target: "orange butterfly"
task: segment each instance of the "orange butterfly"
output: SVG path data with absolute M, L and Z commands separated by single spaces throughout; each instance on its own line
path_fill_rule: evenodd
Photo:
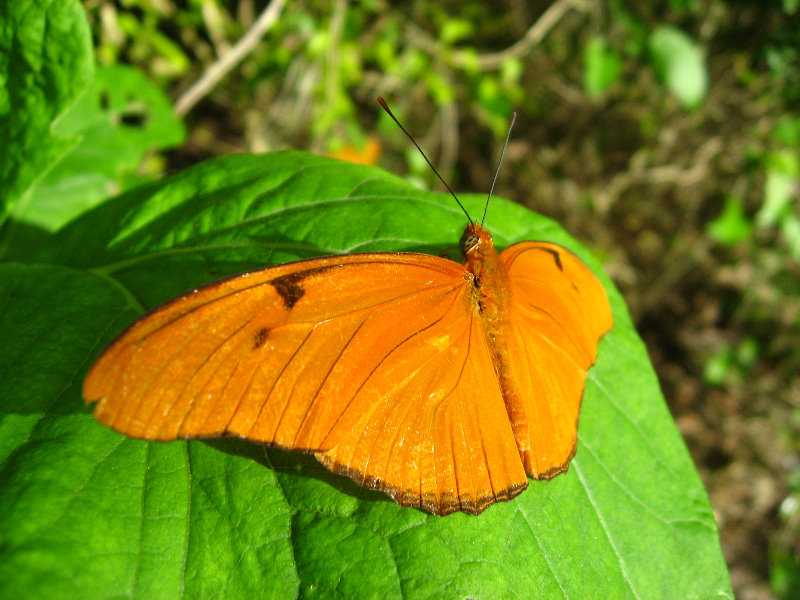
M 528 477 L 547 480 L 566 470 L 576 450 L 578 416 L 587 369 L 595 362 L 598 340 L 613 324 L 605 289 L 587 267 L 567 249 L 547 242 L 521 242 L 497 254 L 489 232 L 471 221 L 460 240 L 464 264 L 425 254 L 390 252 L 331 256 L 299 261 L 242 274 L 192 291 L 173 300 L 135 322 L 110 345 L 92 367 L 82 387 L 86 402 L 97 402 L 93 415 L 102 423 L 130 437 L 160 441 L 233 435 L 287 449 L 313 453 L 331 471 L 345 474 L 362 486 L 383 490 L 398 503 L 442 515 L 461 510 L 476 515 L 494 502 L 512 499 L 528 486 Z

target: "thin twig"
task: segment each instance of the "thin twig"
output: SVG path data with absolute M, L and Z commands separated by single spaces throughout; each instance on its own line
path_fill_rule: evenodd
M 637 184 L 653 185 L 662 184 L 671 184 L 681 187 L 688 187 L 701 181 L 709 174 L 709 163 L 723 148 L 723 143 L 717 136 L 706 141 L 698 150 L 690 162 L 691 166 L 687 168 L 671 164 L 648 167 L 641 167 L 620 173 L 613 177 L 602 192 L 598 193 L 595 198 L 596 204 L 601 213 L 607 213 L 622 194 L 630 187 Z
M 253 26 L 229 51 L 208 67 L 201 78 L 179 97 L 174 106 L 175 113 L 180 116 L 184 115 L 203 97 L 232 69 L 249 53 L 253 50 L 260 40 L 277 20 L 287 0 L 272 0 L 256 21 Z
M 585 2 L 578 0 L 557 0 L 547 9 L 517 42 L 502 51 L 474 56 L 474 54 L 461 51 L 453 51 L 448 58 L 448 63 L 457 68 L 462 68 L 476 64 L 476 59 L 480 70 L 491 70 L 499 68 L 506 59 L 523 57 L 533 49 L 571 8 L 586 10 Z M 421 47 L 432 54 L 441 55 L 441 45 L 418 27 L 412 25 L 408 28 Z
M 222 16 L 222 11 L 217 3 L 209 2 L 203 2 L 201 8 L 201 12 L 206 29 L 215 51 L 218 56 L 226 55 L 230 50 L 230 44 L 225 36 L 224 29 L 224 20 Z
M 458 155 L 459 138 L 458 119 L 458 106 L 456 102 L 449 101 L 444 103 L 440 108 L 442 134 L 441 143 L 440 166 L 440 170 L 445 173 L 450 181 L 453 177 L 453 171 Z
M 324 77 L 327 97 L 333 99 L 337 97 L 339 93 L 341 69 L 340 71 L 341 40 L 344 24 L 346 19 L 347 5 L 347 0 L 336 0 L 333 4 L 332 12 L 328 28 L 329 42 L 328 49 L 326 53 L 326 63 L 324 67 Z
M 528 30 L 525 35 L 511 46 L 499 52 L 481 55 L 478 58 L 478 64 L 484 71 L 499 68 L 506 59 L 524 56 L 543 39 L 571 8 L 576 8 L 583 4 L 572 0 L 559 0 L 550 6 Z M 463 66 L 468 64 L 469 58 L 460 52 L 454 56 L 457 66 Z

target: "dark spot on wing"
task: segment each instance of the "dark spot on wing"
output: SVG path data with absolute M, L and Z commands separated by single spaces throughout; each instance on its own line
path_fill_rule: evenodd
M 320 273 L 333 267 L 331 265 L 293 273 L 274 279 L 269 282 L 276 290 L 283 300 L 286 307 L 291 310 L 294 306 L 304 295 L 305 291 L 301 284 L 303 280 L 309 277 Z
M 253 348 L 254 350 L 259 348 L 263 346 L 266 341 L 268 337 L 269 332 L 267 328 L 262 328 L 257 331 L 254 337 Z
M 538 249 L 550 253 L 553 257 L 555 263 L 559 270 L 563 272 L 563 267 L 561 261 L 559 252 L 556 249 L 540 247 L 536 249 Z

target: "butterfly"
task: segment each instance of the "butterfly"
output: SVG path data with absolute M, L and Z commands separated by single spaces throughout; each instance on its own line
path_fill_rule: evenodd
M 154 441 L 235 436 L 281 448 L 311 453 L 329 470 L 348 476 L 361 486 L 382 490 L 398 503 L 441 515 L 459 511 L 478 514 L 495 502 L 511 500 L 528 486 L 528 477 L 547 480 L 567 470 L 576 449 L 578 417 L 587 370 L 596 361 L 598 341 L 613 325 L 605 289 L 591 271 L 569 250 L 548 242 L 522 241 L 498 253 L 486 228 L 470 219 L 459 243 L 464 262 L 419 253 L 381 252 L 312 258 L 248 272 L 191 291 L 150 312 L 130 326 L 96 360 L 83 383 L 84 400 L 96 403 L 93 415 L 101 423 L 130 437 Z

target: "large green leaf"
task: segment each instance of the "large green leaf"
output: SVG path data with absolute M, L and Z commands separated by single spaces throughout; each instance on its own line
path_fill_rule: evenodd
M 97 69 L 92 83 L 87 90 L 54 124 L 53 132 L 64 137 L 77 136 L 81 141 L 61 158 L 55 166 L 36 182 L 27 195 L 24 204 L 14 211 L 15 218 L 53 232 L 88 208 L 141 182 L 144 178 L 138 171 L 147 152 L 179 144 L 184 134 L 183 124 L 175 115 L 164 92 L 148 81 L 138 70 L 124 64 Z
M 80 140 L 76 136 L 55 135 L 51 130 L 54 120 L 83 93 L 91 80 L 93 67 L 91 39 L 84 12 L 78 0 L 6 0 L 0 3 L 0 226 L 34 181 L 44 175 L 59 158 Z
M 565 245 L 582 257 L 607 286 L 616 325 L 600 342 L 598 362 L 589 373 L 580 422 L 578 452 L 568 472 L 548 482 L 534 482 L 513 501 L 493 506 L 477 517 L 461 514 L 439 517 L 395 505 L 383 494 L 359 488 L 348 479 L 328 473 L 312 457 L 269 449 L 240 440 L 149 443 L 128 439 L 96 423 L 80 398 L 80 385 L 92 360 L 134 318 L 185 289 L 264 264 L 328 253 L 398 249 L 437 252 L 456 243 L 466 220 L 448 196 L 418 190 L 380 170 L 297 153 L 233 157 L 206 162 L 163 181 L 130 192 L 82 215 L 58 234 L 8 249 L 17 262 L 0 263 L 0 544 L 0 597 L 291 597 L 458 598 L 731 598 L 732 594 L 706 494 L 662 398 L 644 347 L 633 329 L 622 300 L 595 260 L 554 223 L 498 198 L 491 204 L 488 221 L 499 248 L 523 239 L 545 239 Z M 463 198 L 472 213 L 480 215 L 482 198 Z

